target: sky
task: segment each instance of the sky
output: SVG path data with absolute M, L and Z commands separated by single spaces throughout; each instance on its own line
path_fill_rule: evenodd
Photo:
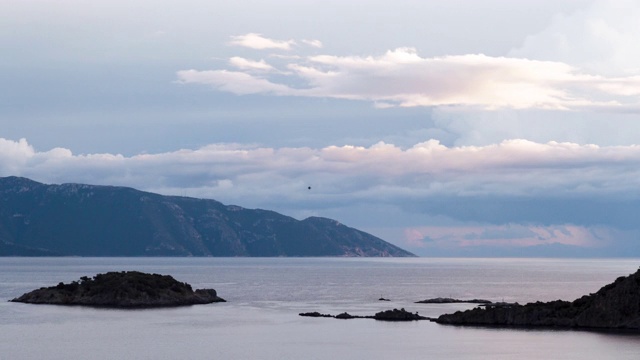
M 298 219 L 314 216 L 328 217 L 380 237 L 421 256 L 469 256 L 640 257 L 640 46 L 640 2 L 584 0 L 393 0 L 347 1 L 278 0 L 244 1 L 0 0 L 0 176 L 21 176 L 49 184 L 74 183 L 126 186 L 162 194 L 207 198 L 248 208 L 270 209 Z

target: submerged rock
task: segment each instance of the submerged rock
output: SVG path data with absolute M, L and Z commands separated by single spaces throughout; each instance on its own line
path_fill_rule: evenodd
M 60 283 L 56 286 L 37 289 L 10 301 L 37 304 L 78 305 L 118 308 L 133 308 L 166 307 L 224 302 L 225 300 L 217 296 L 217 292 L 213 289 L 201 289 L 193 291 L 191 285 L 176 280 L 168 275 L 150 274 L 135 271 L 121 272 L 111 272 L 97 275 L 92 278 L 84 277 L 68 284 Z
M 422 316 L 418 315 L 418 313 L 411 313 L 403 308 L 399 310 L 398 309 L 388 310 L 376 313 L 373 318 L 377 320 L 388 321 L 402 321 L 425 320 L 429 320 L 429 318 Z
M 322 314 L 318 312 L 308 312 L 304 313 L 299 313 L 299 316 L 308 317 L 327 317 L 332 318 L 335 316 L 328 314 Z
M 415 302 L 418 303 L 437 304 L 460 303 L 466 303 L 487 304 L 491 304 L 492 302 L 488 300 L 480 299 L 463 300 L 451 298 L 445 298 L 440 297 L 436 298 L 428 299 L 424 300 Z
M 537 327 L 551 327 L 585 329 L 627 330 L 640 330 L 640 271 L 625 277 L 620 277 L 614 282 L 603 287 L 596 293 L 584 296 L 571 302 L 559 300 L 548 302 L 538 302 L 524 305 L 516 304 L 490 304 L 480 308 L 440 316 L 435 321 L 441 324 L 469 325 L 508 326 Z

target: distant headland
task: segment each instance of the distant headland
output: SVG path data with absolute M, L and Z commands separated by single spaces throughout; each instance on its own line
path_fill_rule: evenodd
M 233 205 L 225 205 L 215 200 L 161 195 L 124 187 L 77 184 L 48 185 L 20 177 L 0 177 L 0 256 L 205 256 L 230 257 L 410 257 L 415 255 L 368 233 L 344 225 L 337 221 L 320 217 L 311 217 L 299 220 L 269 210 L 249 209 Z

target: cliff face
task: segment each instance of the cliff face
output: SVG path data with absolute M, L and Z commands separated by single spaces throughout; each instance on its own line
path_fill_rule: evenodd
M 440 316 L 435 322 L 443 324 L 469 325 L 512 326 L 541 326 L 573 328 L 615 329 L 640 330 L 640 270 L 634 274 L 616 279 L 613 283 L 606 285 L 594 294 L 586 295 L 572 302 L 559 300 L 545 303 L 539 302 L 524 305 L 512 304 L 495 304 L 484 309 L 479 308 Z
M 371 235 L 329 219 L 313 217 L 301 221 L 272 211 L 247 209 L 237 206 L 229 206 L 213 200 L 158 195 L 129 188 L 76 184 L 46 185 L 23 178 L 7 177 L 0 180 L 0 256 L 14 255 L 29 256 L 37 255 L 116 256 L 414 256 L 408 252 Z

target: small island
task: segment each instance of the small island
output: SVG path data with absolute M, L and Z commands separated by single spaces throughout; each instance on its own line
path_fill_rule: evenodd
M 521 305 L 517 303 L 495 303 L 465 311 L 442 315 L 434 320 L 441 324 L 510 327 L 547 327 L 573 329 L 613 330 L 625 330 L 640 331 L 640 270 L 628 276 L 619 277 L 614 282 L 603 287 L 595 293 L 583 296 L 571 302 L 560 300 L 548 302 L 538 302 Z
M 340 319 L 373 319 L 383 321 L 404 321 L 427 320 L 433 320 L 427 317 L 421 316 L 417 313 L 408 312 L 403 308 L 399 310 L 397 309 L 381 311 L 373 315 L 364 316 L 352 315 L 346 312 L 336 315 L 326 314 L 322 314 L 318 312 L 312 312 L 300 313 L 299 316 L 308 317 L 322 317 Z
M 182 306 L 220 302 L 226 301 L 218 296 L 214 289 L 205 289 L 193 290 L 191 285 L 175 280 L 172 276 L 166 275 L 144 273 L 136 271 L 99 273 L 92 278 L 84 276 L 78 281 L 74 281 L 68 284 L 60 283 L 56 286 L 40 288 L 9 301 L 36 304 L 75 305 L 115 308 L 145 308 Z

